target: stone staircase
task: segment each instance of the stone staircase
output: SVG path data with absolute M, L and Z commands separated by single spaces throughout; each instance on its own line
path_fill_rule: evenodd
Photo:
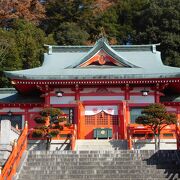
M 163 180 L 167 179 L 174 180 L 180 179 L 180 165 L 179 158 L 180 152 L 176 151 L 161 151 L 154 153 L 154 151 L 140 151 L 118 150 L 113 151 L 29 151 L 26 160 L 18 178 L 20 180 Z
M 127 141 L 125 140 L 112 140 L 96 139 L 98 140 L 94 139 L 90 139 L 92 140 L 76 140 L 76 145 L 75 150 L 82 151 L 105 151 L 122 150 L 127 150 Z

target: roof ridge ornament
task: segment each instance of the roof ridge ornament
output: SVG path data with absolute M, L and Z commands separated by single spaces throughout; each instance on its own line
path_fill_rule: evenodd
M 107 40 L 107 35 L 103 26 L 100 28 L 100 34 L 97 36 L 98 40 L 97 39 L 96 44 L 99 43 L 105 43 L 109 45 L 108 38 Z
M 96 41 L 96 45 L 98 43 L 105 43 L 109 45 L 109 41 L 108 40 L 106 37 L 102 37 Z

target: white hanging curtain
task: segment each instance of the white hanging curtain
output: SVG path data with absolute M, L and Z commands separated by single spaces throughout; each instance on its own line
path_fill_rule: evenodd
M 85 106 L 85 115 L 95 115 L 101 112 L 102 111 L 103 111 L 108 114 L 113 115 L 118 115 L 118 111 L 117 106 Z

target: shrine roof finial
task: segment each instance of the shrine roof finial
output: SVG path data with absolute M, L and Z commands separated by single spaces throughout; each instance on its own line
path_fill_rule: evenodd
M 107 37 L 107 35 L 103 26 L 102 28 L 101 26 L 100 30 L 100 34 L 98 36 L 98 41 L 97 39 L 96 43 L 102 42 L 103 43 L 109 44 Z
M 109 44 L 108 39 L 106 37 L 102 37 L 95 42 L 97 43 L 104 43 Z

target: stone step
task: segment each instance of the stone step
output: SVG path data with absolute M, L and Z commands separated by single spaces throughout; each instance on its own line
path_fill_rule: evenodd
M 129 166 L 145 167 L 149 167 L 153 166 L 156 167 L 156 165 L 146 165 L 145 163 L 141 162 L 130 162 L 132 161 L 128 162 L 128 161 L 121 163 L 123 162 L 114 162 L 116 161 L 108 162 L 90 162 L 92 163 L 86 162 L 69 162 L 70 163 L 66 162 L 60 162 L 62 161 L 54 162 L 55 161 L 49 162 L 45 162 L 41 161 L 43 162 L 30 162 L 26 163 L 26 166 L 40 166 L 44 167 L 45 166 L 50 166 L 52 167 L 57 165 L 62 167 L 66 166 L 67 167 L 79 166 L 83 166 L 87 167 L 96 166 L 96 167 L 98 166 L 102 167 L 101 166 L 109 167 L 113 166 L 111 167 L 120 167 L 118 168 Z
M 128 150 L 130 151 L 124 150 L 120 150 L 108 151 L 104 150 L 106 151 L 92 151 L 88 150 L 86 151 L 29 151 L 29 155 L 61 155 L 59 154 L 65 155 L 63 154 L 70 155 L 81 155 L 86 154 L 84 155 L 91 154 L 113 154 L 111 153 L 116 154 L 131 154 L 148 155 L 152 155 L 156 152 L 152 150 L 135 150 L 137 151 L 133 150 Z
M 72 154 L 57 154 L 59 153 L 55 154 L 29 154 L 29 157 L 41 158 L 44 157 L 51 158 L 59 156 L 58 157 L 60 158 L 65 156 L 63 155 L 67 155 L 64 157 L 73 157 L 71 158 L 78 157 L 129 157 L 144 158 L 151 158 L 151 155 L 146 155 L 131 153 L 128 154 L 124 153 L 119 153 L 112 151 L 113 152 L 103 153 L 104 152 L 100 153 L 101 152 L 96 153 L 92 152 L 94 153 L 88 153 Z M 152 162 L 155 159 L 151 159 Z
M 137 177 L 139 178 L 132 177 L 134 178 L 129 178 L 117 177 L 119 178 L 114 178 L 108 179 L 109 180 L 167 180 L 167 178 L 149 178 L 147 177 L 143 178 Z M 55 176 L 51 177 L 45 178 L 44 177 L 42 178 L 38 177 L 38 180 L 60 180 L 59 177 Z M 71 178 L 61 178 L 61 180 L 84 180 L 84 178 L 80 179 L 82 178 L 76 178 L 78 179 L 74 178 L 69 179 Z M 34 178 L 32 177 L 28 177 L 26 176 L 22 178 L 17 179 L 20 180 L 34 180 Z M 104 178 L 105 179 L 99 178 L 94 178 L 90 177 L 92 178 L 86 178 L 86 180 L 107 180 Z M 177 178 L 172 178 L 174 179 L 170 179 L 173 180 L 180 180 Z
M 32 151 L 28 153 L 28 158 L 24 165 L 23 169 L 19 177 L 19 180 L 25 179 L 28 180 L 34 179 L 41 180 L 51 179 L 55 180 L 58 179 L 66 179 L 71 180 L 75 179 L 82 180 L 114 180 L 120 179 L 128 180 L 135 179 L 141 180 L 145 180 L 149 179 L 159 180 L 170 179 L 174 180 L 180 179 L 179 175 L 180 173 L 180 168 L 178 164 L 178 159 L 174 158 L 178 156 L 172 151 L 158 152 L 153 155 L 154 151 L 129 151 L 121 150 L 119 151 L 74 151 L 76 152 L 68 151 L 58 151 L 50 152 Z M 163 160 L 161 159 L 163 156 Z
M 117 153 L 113 151 L 114 152 L 106 153 L 101 153 L 97 154 L 93 153 L 86 154 L 80 153 L 82 154 L 43 154 L 39 155 L 33 154 L 29 154 L 29 157 L 34 157 L 41 158 L 42 156 L 49 157 L 58 157 L 56 156 L 61 157 L 136 157 L 140 156 L 142 157 L 144 156 L 133 153 Z M 65 155 L 67 156 L 64 156 Z
M 31 170 L 27 172 L 29 173 L 44 174 L 61 175 L 67 174 L 71 175 L 74 174 L 79 175 L 77 174 L 82 175 L 82 174 L 97 175 L 103 175 L 108 174 L 108 175 L 112 174 L 110 175 L 115 175 L 115 174 L 119 176 L 121 176 L 123 174 L 127 174 L 127 178 L 129 175 L 130 174 L 141 174 L 145 175 L 147 177 L 152 175 L 153 174 L 155 175 L 153 176 L 160 177 L 164 177 L 165 173 L 161 171 L 148 171 L 145 173 L 144 173 L 141 171 L 139 171 L 135 173 L 127 170 L 123 170 L 115 171 L 116 170 L 111 171 L 105 170 L 107 171 L 106 173 L 102 170 L 97 170 L 97 172 L 94 172 L 90 170 L 84 171 L 83 170 L 81 171 L 76 170 L 72 171 L 68 170 L 60 171 L 59 169 L 59 172 L 55 171 L 50 171 L 47 169 L 48 170 L 44 170 L 40 171 L 42 170 L 36 171 L 38 170 Z M 24 171 L 21 175 L 24 175 L 28 173 Z M 173 171 L 169 171 L 170 172 L 174 174 L 176 173 Z M 178 173 L 179 175 L 179 172 L 175 172 Z M 141 176 L 143 175 L 139 175 Z
M 42 159 L 38 161 L 29 159 L 27 165 L 34 165 L 38 165 L 36 166 L 43 165 L 47 166 L 46 165 L 52 166 L 58 164 L 65 165 L 67 166 L 71 164 L 72 165 L 106 165 L 124 165 L 122 166 L 131 165 L 131 166 L 138 165 L 143 166 L 148 165 L 148 166 L 152 165 L 156 166 L 155 165 L 160 168 L 165 168 L 170 167 L 175 168 L 180 168 L 180 165 L 172 162 L 170 163 L 163 164 L 159 163 L 155 163 L 149 164 L 145 161 L 131 160 L 121 160 L 115 159 L 109 160 L 111 159 L 104 160 L 98 159 L 90 160 L 92 159 L 84 160 L 86 159 L 81 160 L 79 159 L 69 160 L 53 159 L 49 159 L 49 162 L 46 158 L 44 162 Z M 51 161 L 53 162 L 50 162 Z
M 125 158 L 110 158 L 112 157 L 106 158 L 80 158 L 72 159 L 74 158 L 70 159 L 71 158 L 67 159 L 69 158 L 65 159 L 63 159 L 56 157 L 58 158 L 44 158 L 44 162 L 45 160 L 47 161 L 51 161 L 49 160 L 56 162 L 68 162 L 66 163 L 71 162 L 97 162 L 101 161 L 102 162 L 107 162 L 112 161 L 123 162 L 121 163 L 130 161 L 134 162 L 138 161 L 137 159 Z M 38 162 L 36 161 L 42 162 L 41 160 L 43 159 L 29 159 L 29 162 Z M 147 161 L 142 161 L 145 162 Z
M 90 166 L 82 166 L 84 165 L 78 166 L 72 166 L 74 165 L 68 166 L 63 166 L 59 164 L 59 166 L 57 163 L 57 166 L 44 166 L 46 165 L 42 166 L 24 166 L 24 170 L 48 170 L 46 169 L 54 171 L 56 170 L 60 171 L 58 170 L 68 170 L 70 171 L 75 170 L 79 171 L 80 170 L 86 171 L 90 169 L 91 170 L 95 170 L 93 169 L 100 170 L 109 170 L 111 167 L 111 170 L 120 170 L 118 171 L 124 170 L 128 170 L 132 167 L 127 165 L 125 166 L 97 166 L 99 165 L 95 166 L 91 165 L 93 166 L 88 165 Z M 140 171 L 144 171 L 145 168 L 148 171 L 153 170 L 157 170 L 155 166 L 137 166 L 135 165 L 133 169 L 133 170 Z M 164 172 L 164 169 L 157 169 L 160 171 Z M 169 169 L 167 170 L 171 170 L 173 169 Z M 180 171 L 179 168 L 178 171 Z M 173 170 L 175 170 L 174 168 Z
M 164 175 L 158 174 L 143 174 L 143 175 L 131 173 L 127 174 L 128 173 L 121 173 L 120 175 L 118 174 L 110 174 L 112 173 L 108 174 L 54 174 L 50 172 L 49 173 L 43 174 L 37 173 L 39 174 L 35 173 L 38 175 L 22 175 L 21 178 L 27 179 L 24 177 L 29 177 L 29 178 L 33 177 L 35 179 L 39 179 L 39 177 L 46 179 L 48 179 L 48 177 L 58 177 L 60 179 L 68 178 L 71 179 L 76 178 L 74 179 L 79 178 L 85 178 L 83 179 L 92 178 L 90 179 L 97 178 L 101 178 L 105 179 L 118 178 L 118 177 L 123 178 L 128 178 L 126 177 L 131 178 L 164 178 L 168 176 L 165 173 Z M 178 175 L 176 175 L 176 178 L 178 178 Z

